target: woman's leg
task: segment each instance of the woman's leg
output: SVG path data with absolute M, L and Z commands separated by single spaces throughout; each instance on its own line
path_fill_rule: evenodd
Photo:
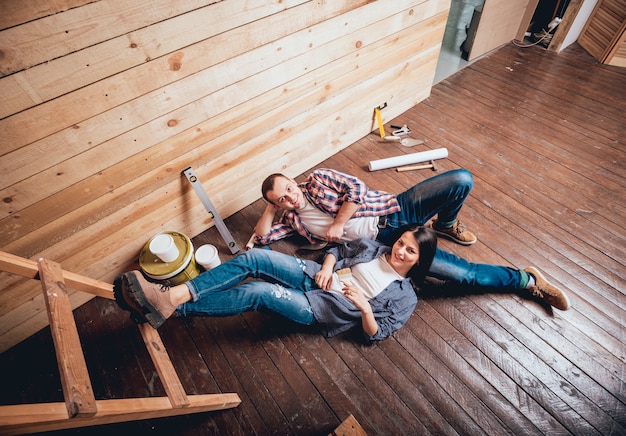
M 316 323 L 310 304 L 303 290 L 285 287 L 279 284 L 262 281 L 251 281 L 229 289 L 204 290 L 200 299 L 180 305 L 177 312 L 184 316 L 196 315 L 205 316 L 227 316 L 255 310 L 269 310 L 299 324 L 311 325 Z
M 271 250 L 252 249 L 215 268 L 208 271 L 182 285 L 173 288 L 147 281 L 139 271 L 131 271 L 116 278 L 114 285 L 115 298 L 123 309 L 131 311 L 131 315 L 136 322 L 147 321 L 156 329 L 179 308 L 187 304 L 195 303 L 215 297 L 216 293 L 227 291 L 231 288 L 250 278 L 260 279 L 295 291 L 306 292 L 316 283 L 304 273 L 305 264 L 301 259 Z M 268 303 L 249 301 L 246 306 L 239 302 L 240 306 L 226 307 L 224 300 L 221 304 L 229 311 L 253 310 L 256 305 L 264 304 L 269 308 Z M 303 315 L 297 315 L 301 322 L 307 322 Z M 198 314 L 202 308 L 202 304 L 198 304 Z M 300 307 L 305 303 L 300 299 Z M 302 293 L 302 298 L 308 302 Z
M 216 291 L 229 289 L 249 278 L 254 278 L 305 291 L 309 291 L 312 280 L 304 273 L 305 264 L 301 259 L 282 253 L 271 250 L 253 248 L 214 268 L 201 274 L 186 283 L 190 290 L 194 302 L 204 298 L 204 296 Z

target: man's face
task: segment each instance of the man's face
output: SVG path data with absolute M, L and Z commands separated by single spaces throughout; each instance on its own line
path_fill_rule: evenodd
M 304 204 L 303 194 L 295 180 L 284 177 L 275 178 L 273 190 L 267 191 L 267 197 L 277 208 L 284 210 L 295 210 L 301 208 Z

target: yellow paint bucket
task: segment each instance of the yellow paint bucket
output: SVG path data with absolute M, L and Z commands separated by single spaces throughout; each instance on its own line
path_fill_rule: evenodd
M 194 259 L 194 250 L 191 241 L 186 235 L 176 232 L 165 232 L 160 234 L 156 235 L 147 242 L 140 253 L 139 264 L 141 269 L 147 277 L 166 284 L 173 286 L 184 283 L 200 274 L 198 267 Z M 165 262 L 158 256 L 151 252 L 150 245 L 154 240 L 163 235 L 170 235 L 178 251 L 178 256 L 173 260 L 169 262 Z

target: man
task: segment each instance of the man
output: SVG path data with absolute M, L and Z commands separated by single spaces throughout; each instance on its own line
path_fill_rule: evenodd
M 428 179 L 397 195 L 370 189 L 358 178 L 329 169 L 318 169 L 313 172 L 303 184 L 299 185 L 296 181 L 281 174 L 270 175 L 262 184 L 262 194 L 268 204 L 255 229 L 258 243 L 265 245 L 297 232 L 314 244 L 322 244 L 330 242 L 343 242 L 365 237 L 387 243 L 395 229 L 410 223 L 423 225 L 434 216 L 439 215 L 432 227 L 438 234 L 463 245 L 476 243 L 476 237 L 459 222 L 457 215 L 473 186 L 473 177 L 468 171 L 461 169 L 449 171 Z M 279 222 L 273 224 L 276 212 L 284 212 Z
M 448 171 L 428 179 L 397 195 L 377 190 L 370 190 L 366 184 L 356 177 L 330 169 L 317 169 L 301 184 L 281 174 L 273 174 L 266 178 L 262 185 L 262 195 L 268 203 L 255 228 L 255 243 L 266 245 L 297 233 L 304 237 L 311 243 L 321 248 L 330 243 L 346 242 L 362 238 L 375 239 L 387 245 L 391 242 L 396 229 L 411 223 L 423 225 L 436 215 L 433 227 L 437 234 L 463 245 L 470 245 L 476 242 L 476 237 L 460 223 L 457 216 L 473 186 L 473 176 L 464 169 Z M 473 263 L 438 248 L 428 273 L 431 277 L 458 284 L 482 287 L 517 288 L 527 288 L 542 299 L 544 295 L 559 296 L 557 308 L 565 311 L 569 306 L 569 300 L 560 297 L 564 293 L 550 283 L 535 268 L 517 269 L 508 267 Z M 282 213 L 278 221 L 274 222 L 277 212 Z

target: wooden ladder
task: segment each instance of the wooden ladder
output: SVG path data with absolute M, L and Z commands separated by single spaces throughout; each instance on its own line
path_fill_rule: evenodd
M 20 434 L 105 424 L 228 409 L 238 406 L 241 401 L 237 393 L 187 395 L 173 366 L 158 332 L 148 324 L 138 325 L 139 329 L 168 397 L 153 397 L 107 400 L 95 400 L 67 291 L 67 287 L 110 299 L 114 298 L 112 285 L 63 270 L 58 263 L 42 258 L 37 262 L 0 251 L 0 270 L 40 280 L 41 282 L 57 359 L 65 402 L 10 405 L 0 406 L 0 434 Z

